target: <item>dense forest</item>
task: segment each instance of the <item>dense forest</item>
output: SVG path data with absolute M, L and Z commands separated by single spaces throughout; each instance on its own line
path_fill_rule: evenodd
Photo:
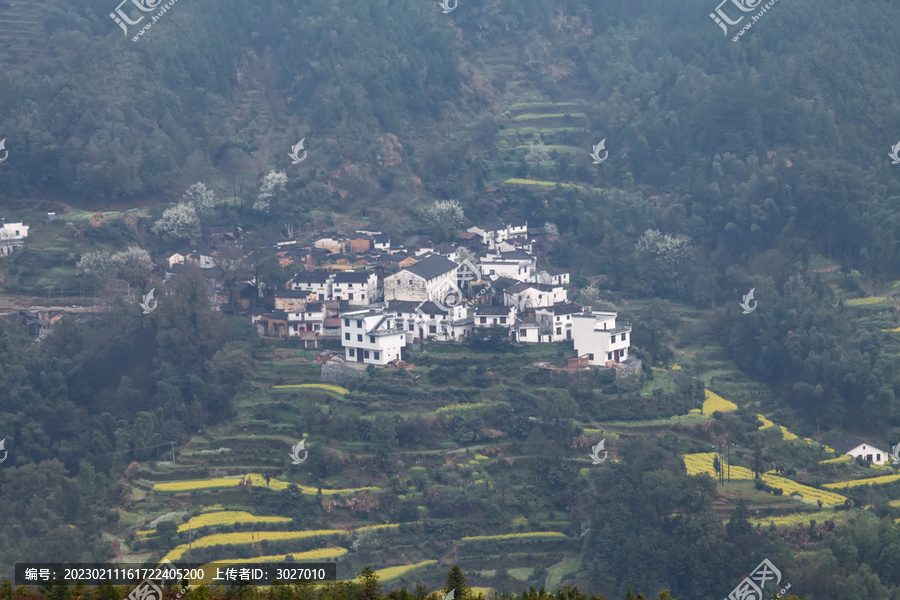
M 894 28 L 900 7 L 883 1 L 780 3 L 735 44 L 707 16 L 716 6 L 574 0 L 465 3 L 443 15 L 437 2 L 398 0 L 312 2 L 205 0 L 178 3 L 136 43 L 107 17 L 114 7 L 74 0 L 44 4 L 40 49 L 0 73 L 0 110 L 9 158 L 0 168 L 0 205 L 5 216 L 141 208 L 148 217 L 68 231 L 60 222 L 46 226 L 72 246 L 62 250 L 25 248 L 2 260 L 3 292 L 35 294 L 30 277 L 61 267 L 63 288 L 89 281 L 73 270 L 83 253 L 138 244 L 160 255 L 181 245 L 149 226 L 195 182 L 206 182 L 223 201 L 204 217 L 203 227 L 237 224 L 255 234 L 256 281 L 277 284 L 288 274 L 262 246 L 294 226 L 308 232 L 368 221 L 398 240 L 420 233 L 451 240 L 459 230 L 434 222 L 427 209 L 437 200 L 458 200 L 468 224 L 513 216 L 556 233 L 541 259 L 573 273 L 573 289 L 596 288 L 635 324 L 634 344 L 652 379 L 689 343 L 699 363 L 671 373 L 672 387 L 648 397 L 634 384 L 590 375 L 564 383 L 537 372 L 500 381 L 491 373 L 524 365 L 523 353 L 496 340 L 470 344 L 476 359 L 440 360 L 416 353 L 427 390 L 407 376 L 371 375 L 351 387 L 345 405 L 313 399 L 301 409 L 303 427 L 371 452 L 371 475 L 389 487 L 401 452 L 428 447 L 430 433 L 446 444 L 475 444 L 494 430 L 537 453 L 541 461 L 523 461 L 504 495 L 460 492 L 428 501 L 430 539 L 441 539 L 447 521 L 482 515 L 484 523 L 466 522 L 472 535 L 514 513 L 563 512 L 583 544 L 582 587 L 632 599 L 631 588 L 700 599 L 728 590 L 763 557 L 788 566 L 793 587 L 809 598 L 900 600 L 900 538 L 888 492 L 856 488 L 846 493 L 853 507 L 872 507 L 841 526 L 813 521 L 788 533 L 751 525 L 751 509 L 739 502 L 723 526 L 714 480 L 687 472 L 681 454 L 706 450 L 716 434 L 741 443 L 746 463 L 817 457 L 781 456 L 749 408 L 716 417 L 701 441 L 684 431 L 623 437 L 616 462 L 588 481 L 565 455 L 588 422 L 662 418 L 696 409 L 703 402 L 702 355 L 720 345 L 742 373 L 778 392 L 780 401 L 766 405 L 806 435 L 824 428 L 890 437 L 900 424 L 895 305 L 862 324 L 842 301 L 889 289 L 900 273 L 900 187 L 887 153 L 900 138 Z M 109 535 L 129 498 L 126 473 L 131 463 L 148 463 L 239 415 L 239 402 L 254 392 L 263 346 L 249 319 L 209 309 L 203 273 L 187 268 L 165 286 L 166 309 L 149 318 L 122 301 L 90 323 L 67 318 L 36 343 L 17 322 L 0 322 L 0 433 L 16 445 L 0 476 L 0 567 L 23 560 L 109 561 L 116 557 Z M 254 491 L 253 508 L 313 528 L 327 513 L 297 491 Z M 269 592 L 279 599 L 425 600 L 429 592 L 337 587 Z M 415 415 L 398 416 L 401 402 L 479 402 L 484 396 L 504 406 L 435 423 Z M 503 600 L 603 600 L 568 588 L 540 592 L 546 572 L 526 577 L 533 590 Z M 391 498 L 374 513 L 385 522 L 418 520 L 416 501 Z M 348 468 L 331 454 L 311 475 L 319 490 Z M 284 185 L 260 204 L 260 183 L 273 171 L 287 171 Z M 165 528 L 143 548 L 162 553 L 179 534 Z M 759 309 L 741 316 L 737 300 L 754 287 Z M 496 589 L 515 589 L 506 564 L 496 566 Z M 593 165 L 588 151 L 605 138 L 610 160 Z M 287 153 L 302 138 L 310 157 L 297 167 Z M 44 594 L 54 600 L 89 597 L 91 593 L 59 589 Z M 225 273 L 232 296 L 244 277 Z M 829 278 L 817 261 L 840 265 Z M 820 485 L 825 474 L 802 473 Z M 579 533 L 576 520 L 594 524 Z

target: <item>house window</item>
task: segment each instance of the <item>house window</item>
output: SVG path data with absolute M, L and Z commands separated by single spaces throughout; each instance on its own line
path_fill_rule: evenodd
M 607 360 L 612 360 L 612 353 L 610 353 L 612 352 L 608 353 L 608 357 Z
M 495 274 L 495 270 L 494 269 L 490 269 L 490 275 L 494 275 Z
M 430 327 L 429 325 L 429 333 L 433 333 L 432 334 L 436 333 L 436 327 L 435 325 L 431 325 Z
M 871 462 L 872 460 L 872 455 L 870 454 L 869 453 L 866 457 L 867 460 Z
M 589 361 L 593 361 L 594 359 L 594 355 L 595 354 L 591 353 L 589 354 L 588 355 Z
M 505 317 L 501 317 L 500 319 L 500 323 L 505 324 L 507 322 L 507 318 Z
M 611 336 L 611 344 L 614 344 L 616 340 L 615 335 Z
M 881 461 L 881 454 L 879 453 L 877 454 L 876 455 L 876 461 Z
M 370 335 L 369 338 L 370 343 L 374 344 L 375 342 L 375 337 L 374 335 Z
M 350 326 L 350 319 L 346 319 L 344 320 L 344 324 L 347 328 L 348 327 Z
M 623 333 L 621 335 L 621 341 L 625 341 L 626 339 L 626 335 L 627 334 Z
M 375 353 L 374 351 L 374 360 L 380 360 L 380 353 L 376 351 Z
M 414 331 L 414 324 L 410 323 L 408 326 L 408 330 L 410 331 Z
M 354 299 L 354 295 L 353 293 L 349 293 L 348 298 L 349 300 L 353 300 Z
M 527 330 L 525 329 L 520 329 L 519 334 L 519 335 L 523 337 L 527 337 Z
M 363 340 L 363 338 L 362 334 L 358 334 L 357 336 L 357 340 L 358 342 L 362 342 Z
M 349 333 L 345 333 L 345 339 L 346 341 L 350 341 L 350 335 Z
M 355 349 L 353 348 L 349 348 L 349 356 L 351 357 L 355 357 Z
M 353 286 L 353 284 L 351 283 L 347 286 L 350 288 L 354 287 Z
M 571 316 L 569 315 L 567 315 L 566 318 L 566 320 L 570 320 Z
M 480 317 L 480 323 L 482 324 L 486 324 L 486 317 Z
M 364 359 L 369 359 L 370 352 L 367 350 L 365 350 L 364 353 Z
M 357 320 L 356 323 L 358 328 L 362 328 L 363 327 L 363 323 L 362 320 Z

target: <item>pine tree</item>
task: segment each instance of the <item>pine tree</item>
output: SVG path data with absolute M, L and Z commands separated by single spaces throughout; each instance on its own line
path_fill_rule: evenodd
M 467 578 L 458 565 L 454 565 L 447 575 L 447 582 L 444 588 L 445 595 L 451 591 L 455 589 L 454 600 L 470 600 L 470 590 L 467 584 Z
M 382 588 L 377 575 L 371 567 L 367 565 L 363 570 L 359 578 L 361 584 L 362 600 L 379 600 L 384 597 L 378 591 Z

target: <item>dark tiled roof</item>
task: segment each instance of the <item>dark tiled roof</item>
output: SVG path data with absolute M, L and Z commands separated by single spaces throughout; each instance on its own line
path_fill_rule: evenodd
M 422 304 L 419 309 L 422 313 L 432 315 L 444 314 L 448 314 L 450 312 L 448 310 L 442 307 L 431 301 L 427 301 Z
M 276 290 L 274 296 L 277 298 L 305 298 L 309 296 L 309 292 L 297 290 Z
M 368 283 L 369 273 L 346 272 L 335 273 L 333 281 L 336 283 Z
M 323 271 L 303 271 L 296 274 L 293 278 L 293 283 L 312 283 L 323 284 L 327 282 L 329 274 Z
M 859 438 L 850 434 L 846 434 L 830 446 L 839 454 L 843 454 L 859 446 L 864 444 L 868 446 L 872 446 L 860 438 Z
M 414 313 L 419 305 L 419 302 L 413 301 L 390 300 L 387 304 L 389 312 L 396 313 Z
M 550 307 L 554 315 L 574 314 L 582 312 L 582 307 L 576 304 L 572 303 L 558 303 Z
M 493 315 L 508 316 L 510 312 L 511 307 L 493 306 L 477 306 L 475 310 L 475 314 L 479 316 L 486 316 Z
M 510 226 L 517 227 L 527 226 L 527 221 L 522 219 L 517 218 L 513 218 L 508 220 L 508 223 Z
M 452 270 L 457 270 L 458 264 L 444 257 L 438 256 L 430 256 L 404 269 L 427 280 L 431 280 Z
M 322 303 L 307 303 L 304 312 L 320 312 L 324 309 Z

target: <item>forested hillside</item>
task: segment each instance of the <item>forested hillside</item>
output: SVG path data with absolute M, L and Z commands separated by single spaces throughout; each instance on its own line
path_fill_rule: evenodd
M 165 309 L 148 315 L 120 300 L 92 319 L 65 318 L 34 341 L 14 317 L 0 323 L 0 431 L 10 455 L 0 469 L 0 577 L 16 562 L 261 559 L 335 560 L 344 579 L 372 564 L 393 587 L 392 600 L 425 600 L 455 563 L 486 593 L 546 587 L 508 600 L 587 600 L 571 584 L 605 597 L 722 598 L 765 557 L 778 565 L 799 596 L 819 600 L 900 600 L 900 474 L 837 454 L 827 443 L 849 431 L 891 448 L 900 426 L 900 167 L 887 156 L 900 139 L 896 26 L 900 5 L 888 2 L 778 2 L 735 43 L 708 17 L 716 3 L 460 0 L 446 15 L 436 0 L 178 1 L 136 42 L 109 18 L 112 3 L 46 0 L 0 4 L 0 137 L 9 156 L 0 165 L 0 215 L 33 224 L 25 247 L 0 260 L 0 293 L 41 297 L 50 288 L 101 287 L 104 277 L 84 271 L 83 256 L 139 246 L 163 258 L 190 239 L 150 225 L 199 181 L 215 193 L 201 227 L 240 226 L 254 265 L 246 274 L 219 268 L 232 311 L 210 310 L 204 273 L 188 267 L 157 287 Z M 404 350 L 410 369 L 374 370 L 352 385 L 321 384 L 319 357 L 288 340 L 262 340 L 248 318 L 233 311 L 239 286 L 252 279 L 273 289 L 292 274 L 275 258 L 270 242 L 301 232 L 368 226 L 388 233 L 397 244 L 418 233 L 446 242 L 467 226 L 499 218 L 522 218 L 542 234 L 541 263 L 571 272 L 573 297 L 634 322 L 634 354 L 645 362 L 642 378 L 617 380 L 604 373 L 557 374 L 575 354 L 568 345 L 516 347 L 494 333 L 466 344 Z M 295 590 L 299 599 L 380 598 L 376 590 L 340 584 L 325 591 Z M 441 200 L 458 200 L 466 221 L 448 226 L 428 210 Z M 287 448 L 309 437 L 311 462 L 293 470 Z M 601 438 L 609 441 L 610 461 L 596 467 L 585 456 Z M 752 287 L 759 307 L 742 315 L 738 302 Z M 147 275 L 121 275 L 135 290 L 151 287 Z M 295 165 L 288 153 L 302 139 L 308 156 Z M 609 159 L 593 161 L 589 152 L 603 139 Z

